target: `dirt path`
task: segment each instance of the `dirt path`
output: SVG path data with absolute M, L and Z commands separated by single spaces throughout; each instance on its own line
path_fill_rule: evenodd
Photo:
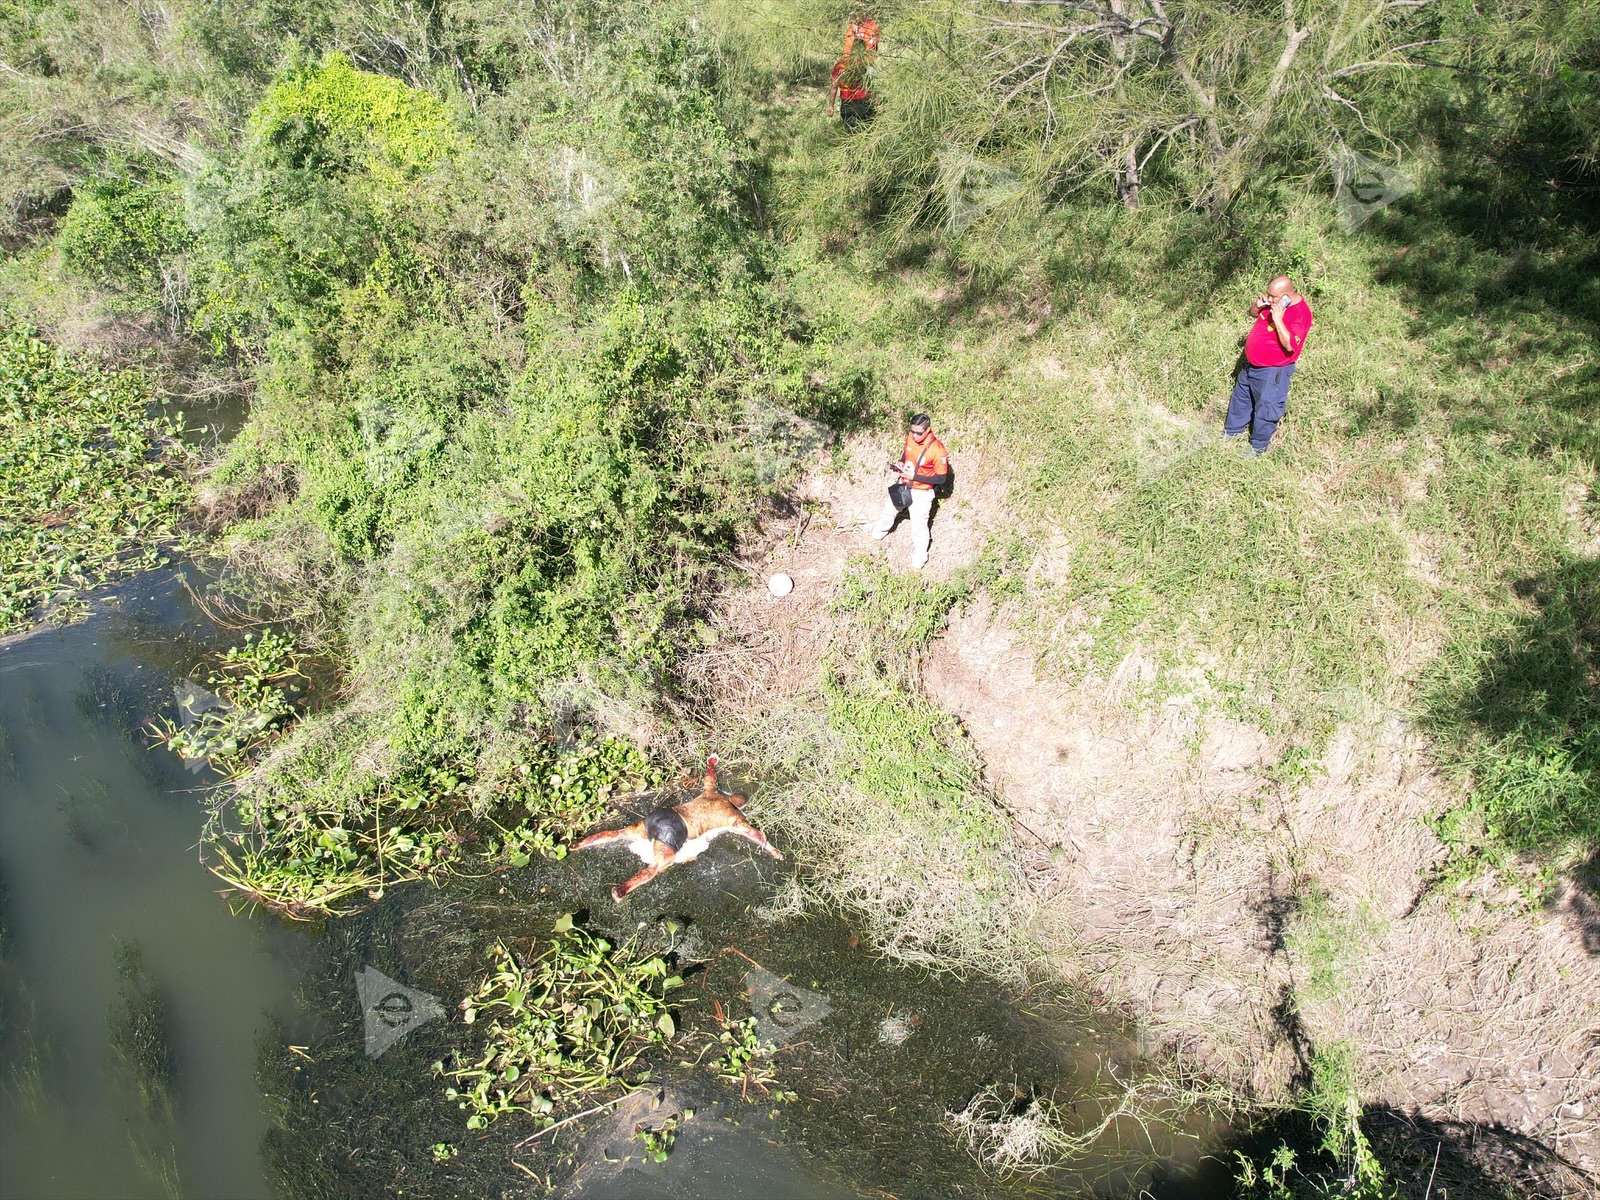
M 1395 712 L 1340 730 L 1321 761 L 1286 776 L 1262 730 L 1225 714 L 1202 688 L 1150 700 L 1154 666 L 1133 653 L 1105 677 L 1066 682 L 1042 677 L 1013 614 L 982 599 L 956 614 L 924 665 L 927 694 L 961 719 L 983 756 L 989 781 L 1031 836 L 1017 839 L 1034 895 L 1025 898 L 1034 937 L 1053 965 L 1131 1006 L 1155 1042 L 1169 1042 L 1263 1100 L 1281 1099 L 1317 1052 L 1344 1041 L 1354 1047 L 1366 1099 L 1434 1119 L 1495 1124 L 1535 1137 L 1590 1173 L 1600 1173 L 1600 914 L 1592 897 L 1568 884 L 1534 903 L 1514 883 L 1487 875 L 1453 891 L 1426 887 L 1446 853 L 1426 822 L 1451 804 L 1420 736 Z M 728 598 L 724 630 L 752 655 L 745 714 L 777 710 L 816 687 L 816 663 L 831 639 L 828 599 L 854 555 L 883 555 L 895 570 L 908 570 L 909 536 L 903 525 L 881 545 L 864 535 L 888 483 L 878 439 L 852 440 L 843 470 L 811 476 L 802 489 L 803 509 L 751 566 L 752 583 Z M 980 455 L 962 454 L 963 430 L 941 430 L 955 450 L 959 487 L 936 513 L 929 577 L 943 579 L 973 561 L 1004 520 L 1004 475 Z M 764 579 L 781 570 L 796 580 L 790 597 L 770 597 Z

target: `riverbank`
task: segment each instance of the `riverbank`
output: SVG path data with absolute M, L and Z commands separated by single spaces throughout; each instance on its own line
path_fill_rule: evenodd
M 139 312 L 209 368 L 252 378 L 252 412 L 197 497 L 231 603 L 289 632 L 205 676 L 242 700 L 307 651 L 336 663 L 333 703 L 262 710 L 274 730 L 212 728 L 232 778 L 214 797 L 213 844 L 239 892 L 300 918 L 365 911 L 401 882 L 471 868 L 523 870 L 710 750 L 756 783 L 755 817 L 787 833 L 814 898 L 856 915 L 863 944 L 935 972 L 986 971 L 1011 983 L 1080 980 L 1182 1062 L 1229 1086 L 1242 1113 L 1293 1103 L 1309 1123 L 1307 1187 L 1382 1187 L 1362 1112 L 1510 1121 L 1577 1156 L 1594 1153 L 1593 930 L 1600 698 L 1596 690 L 1595 260 L 1586 209 L 1559 199 L 1508 225 L 1502 172 L 1437 150 L 1424 185 L 1351 230 L 1291 148 L 1225 212 L 1185 203 L 1180 170 L 1130 204 L 1043 176 L 945 152 L 951 112 L 911 97 L 971 98 L 932 27 L 902 26 L 917 55 L 886 55 L 881 119 L 853 135 L 820 115 L 834 16 L 810 6 L 696 9 L 633 0 L 572 8 L 561 39 L 462 7 L 451 54 L 396 48 L 348 13 L 276 15 L 242 40 L 211 37 L 212 10 L 179 6 L 188 36 L 163 44 L 58 4 L 22 33 L 11 87 L 99 96 L 101 61 L 144 62 L 195 136 L 156 138 L 148 162 L 65 141 L 63 186 L 18 200 L 7 237 L 36 241 L 3 272 L 8 304 L 68 296 L 90 308 Z M 1276 272 L 1292 271 L 1318 314 L 1286 423 L 1264 460 L 1217 445 L 1218 414 L 1249 298 Z M 905 415 L 928 410 L 956 456 L 956 493 L 940 508 L 930 571 L 904 571 L 902 536 L 875 550 L 858 536 Z M 779 566 L 799 583 L 782 601 L 759 586 Z M 136 111 L 125 142 L 158 126 Z
M 1124 1188 L 1161 1179 L 1185 1196 L 1208 1195 L 1202 1154 L 1227 1134 L 1215 1106 L 1175 1113 L 1165 1092 L 1151 1089 L 1132 1031 L 1060 990 L 1016 998 L 981 977 L 959 979 L 883 963 L 859 925 L 804 907 L 788 867 L 723 847 L 618 906 L 607 895 L 632 858 L 603 852 L 397 887 L 356 914 L 315 926 L 222 896 L 192 848 L 203 810 L 194 775 L 145 736 L 151 720 L 173 717 L 195 669 L 231 643 L 169 574 L 145 574 L 99 594 L 94 616 L 0 645 L 0 884 L 0 1061 L 4 1175 L 33 1196 L 456 1196 L 525 1188 L 576 1196 L 642 1189 L 661 1195 L 1031 1195 L 1038 1186 Z M 585 956 L 605 937 L 621 968 L 661 959 L 681 981 L 647 1017 L 657 1040 L 625 1039 L 612 1049 L 639 1052 L 581 1101 L 559 1093 L 561 1126 L 544 1126 L 515 1108 L 482 1123 L 449 1092 L 462 1083 L 444 1071 L 479 1056 L 496 1011 L 465 1012 L 507 952 L 527 961 L 576 938 Z M 1071 1165 L 1034 1180 L 995 1181 L 949 1128 L 977 1095 L 1013 1096 L 1060 1107 L 1052 1133 L 1084 1139 Z M 401 987 L 417 998 L 409 1011 L 380 1005 Z M 564 1013 L 577 992 L 561 988 L 545 1010 Z M 1006 1128 L 999 1110 L 973 1127 L 979 1135 Z M 1010 1167 L 1042 1169 L 1023 1144 Z M 381 994 L 362 988 L 379 971 Z
M 1103 674 L 1065 681 L 1045 673 L 1023 620 L 1026 599 L 966 593 L 924 645 L 901 633 L 920 696 L 946 714 L 943 736 L 982 766 L 973 786 L 992 803 L 1001 838 L 979 859 L 941 827 L 906 827 L 904 812 L 862 777 L 862 750 L 817 756 L 817 746 L 854 732 L 826 722 L 826 647 L 854 641 L 860 613 L 847 602 L 861 575 L 904 568 L 905 545 L 870 543 L 863 531 L 879 505 L 881 447 L 868 437 L 853 443 L 846 470 L 807 481 L 807 517 L 776 534 L 749 566 L 758 579 L 781 570 L 797 580 L 791 596 L 775 600 L 758 581 L 728 594 L 710 671 L 741 686 L 721 691 L 717 717 L 759 760 L 790 766 L 803 753 L 821 766 L 772 798 L 772 823 L 797 834 L 811 884 L 823 899 L 865 909 L 891 953 L 1073 982 L 1139 1023 L 1144 1046 L 1162 1046 L 1232 1086 L 1242 1105 L 1293 1105 L 1307 1076 L 1339 1066 L 1362 1106 L 1417 1114 L 1422 1120 L 1518 1130 L 1592 1173 L 1596 1150 L 1596 1049 L 1590 1043 L 1600 982 L 1581 882 L 1544 891 L 1531 870 L 1482 871 L 1449 886 L 1438 882 L 1450 851 L 1429 826 L 1460 800 L 1438 770 L 1429 741 L 1396 712 L 1341 727 L 1323 754 L 1286 777 L 1269 733 L 1222 706 L 1152 688 L 1150 660 L 1132 654 Z M 962 491 L 940 510 L 926 588 L 936 591 L 974 569 L 1005 520 L 1002 474 L 972 452 L 962 457 Z M 972 871 L 1003 865 L 1009 885 L 986 900 L 972 894 Z M 1546 1185 L 1576 1196 L 1557 1168 L 1552 1166 Z
M 798 490 L 794 514 L 746 546 L 745 570 L 795 578 L 792 597 L 736 588 L 721 607 L 716 650 L 686 673 L 759 761 L 812 767 L 779 810 L 813 849 L 822 892 L 873 912 L 891 948 L 1015 970 L 1021 964 L 1104 988 L 1164 1042 L 1233 1084 L 1244 1102 L 1359 1105 L 1516 1129 L 1597 1170 L 1595 890 L 1598 554 L 1593 427 L 1577 420 L 1600 311 L 1539 287 L 1471 312 L 1424 291 L 1448 252 L 1457 285 L 1503 279 L 1520 261 L 1462 198 L 1453 223 L 1422 206 L 1384 214 L 1352 237 L 1314 204 L 1225 245 L 1174 252 L 1188 217 L 1056 214 L 1037 261 L 995 288 L 981 264 L 901 229 L 880 229 L 847 206 L 790 231 L 794 282 L 826 326 L 850 324 L 833 348 L 839 371 L 868 372 L 896 411 L 928 410 L 955 457 L 957 486 L 935 520 L 935 552 L 916 598 L 896 591 L 905 553 L 867 541 L 897 436 L 854 439 Z M 1247 461 L 1218 443 L 1219 410 L 1241 329 L 1217 294 L 1238 294 L 1289 263 L 1318 317 L 1287 423 L 1267 460 Z M 842 141 L 810 113 L 811 92 L 776 85 L 765 110 L 789 195 L 808 195 Z M 843 676 L 831 646 L 882 647 L 868 671 L 915 720 L 893 728 L 833 703 Z M 958 796 L 924 788 L 931 818 L 871 771 L 877 758 L 925 750 L 960 764 Z M 1538 311 L 1561 312 L 1571 330 L 1516 357 L 1495 351 Z M 1575 231 L 1547 236 L 1538 260 L 1563 278 L 1593 257 Z M 1536 358 L 1552 370 L 1552 433 L 1523 423 Z M 967 838 L 961 813 L 988 805 L 998 839 Z

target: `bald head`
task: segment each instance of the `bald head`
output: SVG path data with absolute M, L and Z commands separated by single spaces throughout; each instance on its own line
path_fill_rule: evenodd
M 1269 296 L 1275 299 L 1281 296 L 1288 296 L 1292 300 L 1296 299 L 1298 295 L 1290 278 L 1282 274 L 1272 279 L 1266 288 Z

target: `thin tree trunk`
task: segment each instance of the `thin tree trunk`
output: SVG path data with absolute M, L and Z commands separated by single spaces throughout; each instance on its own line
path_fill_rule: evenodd
M 1124 149 L 1124 162 L 1120 173 L 1116 176 L 1117 192 L 1126 208 L 1135 210 L 1139 203 L 1139 168 L 1137 137 L 1129 139 Z M 1132 54 L 1136 51 L 1136 44 L 1128 33 L 1118 33 L 1111 36 L 1111 43 L 1118 63 L 1119 75 L 1116 90 L 1117 98 L 1125 104 L 1125 90 L 1122 84 L 1120 73 L 1128 68 Z M 1118 17 L 1126 20 L 1125 0 L 1109 0 L 1110 11 Z

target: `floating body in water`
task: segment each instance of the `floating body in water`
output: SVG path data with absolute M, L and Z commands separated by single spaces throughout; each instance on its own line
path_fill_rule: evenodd
M 644 869 L 612 890 L 613 899 L 619 901 L 672 864 L 693 861 L 719 835 L 729 833 L 746 838 L 780 861 L 783 857 L 754 826 L 744 819 L 740 812 L 746 801 L 745 795 L 720 792 L 716 782 L 717 755 L 709 756 L 703 790 L 698 796 L 680 805 L 655 809 L 642 820 L 621 829 L 597 833 L 583 839 L 573 848 L 580 850 L 623 842 L 645 865 Z

